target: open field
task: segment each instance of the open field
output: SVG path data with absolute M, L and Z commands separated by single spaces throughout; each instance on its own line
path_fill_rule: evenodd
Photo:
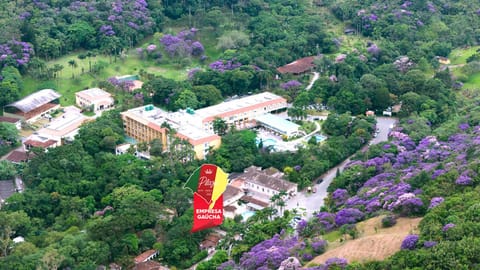
M 87 53 L 84 51 L 73 52 L 67 55 L 47 62 L 47 67 L 52 67 L 57 64 L 64 67 L 58 74 L 57 78 L 45 81 L 40 81 L 31 77 L 24 77 L 24 90 L 20 96 L 25 96 L 40 89 L 51 88 L 62 94 L 60 102 L 63 106 L 75 104 L 75 92 L 85 89 L 98 86 L 98 83 L 107 79 L 110 77 L 130 74 L 134 75 L 139 74 L 142 69 L 148 73 L 179 81 L 187 79 L 188 69 L 202 66 L 198 59 L 192 58 L 191 63 L 186 66 L 181 66 L 168 59 L 162 59 L 159 63 L 152 59 L 141 59 L 136 52 L 134 47 L 126 52 L 122 58 L 99 54 L 94 57 L 79 59 L 79 55 Z M 198 33 L 198 39 L 204 46 L 206 50 L 205 53 L 208 57 L 207 64 L 218 58 L 220 53 L 215 47 L 217 41 L 214 32 L 209 29 L 200 29 Z M 136 47 L 145 47 L 149 44 L 154 43 L 158 45 L 158 40 L 153 36 L 146 39 Z M 96 65 L 100 65 L 104 67 L 97 73 L 88 72 Z M 182 29 L 169 29 L 174 34 Z M 74 65 L 70 64 L 72 60 L 76 63 Z
M 330 248 L 323 254 L 313 259 L 309 264 L 319 264 L 324 263 L 328 258 L 337 257 L 346 258 L 349 262 L 358 261 L 382 260 L 390 256 L 399 250 L 403 239 L 409 234 L 417 232 L 419 223 L 422 218 L 399 218 L 396 225 L 390 228 L 381 228 L 381 220 L 383 216 L 379 216 L 357 224 L 357 228 L 360 234 L 359 238 L 342 242 L 336 241 L 330 245 Z

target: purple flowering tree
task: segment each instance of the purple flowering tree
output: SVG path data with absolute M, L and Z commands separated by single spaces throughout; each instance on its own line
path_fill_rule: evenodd
M 299 81 L 295 80 L 291 80 L 287 82 L 281 84 L 280 87 L 285 90 L 289 90 L 300 87 L 302 85 Z
M 205 51 L 204 46 L 198 41 L 194 41 L 191 46 L 192 50 L 192 55 L 195 56 L 199 56 L 203 55 L 204 51 Z
M 3 66 L 12 66 L 16 67 L 25 66 L 30 62 L 30 60 L 34 53 L 33 48 L 29 43 L 15 40 L 11 40 L 4 44 L 0 44 L 0 64 Z
M 328 244 L 327 241 L 323 240 L 319 240 L 311 243 L 311 247 L 312 249 L 315 253 L 317 255 L 324 253 Z
M 401 247 L 401 249 L 406 250 L 411 250 L 415 249 L 419 239 L 419 236 L 414 234 L 412 235 L 407 235 L 402 242 Z
M 357 209 L 353 208 L 344 208 L 337 213 L 335 218 L 335 222 L 337 226 L 341 226 L 345 224 L 352 224 L 357 222 L 363 219 L 365 215 L 364 214 L 364 213 Z
M 249 269 L 253 270 L 260 269 L 277 269 L 284 260 L 290 257 L 290 250 L 294 248 L 298 243 L 297 237 L 283 239 L 277 234 L 272 238 L 264 241 L 260 243 L 255 246 L 248 252 L 244 253 L 240 259 L 240 267 L 243 269 Z
M 242 64 L 233 60 L 218 60 L 214 62 L 210 64 L 209 63 L 209 68 L 216 71 L 222 72 L 222 73 L 226 71 L 231 70 L 238 68 L 242 66 Z
M 444 200 L 444 198 L 442 197 L 433 197 L 430 202 L 429 209 L 431 209 L 437 206 L 443 202 Z
M 336 227 L 335 219 L 336 215 L 332 213 L 326 212 L 318 212 L 320 213 L 316 214 L 316 218 L 318 219 L 318 223 L 320 227 L 320 230 L 325 230 L 323 231 L 328 232 L 332 230 Z
M 199 57 L 203 56 L 205 50 L 203 45 L 198 41 L 194 40 L 196 35 L 197 29 L 193 28 L 192 29 L 186 30 L 180 32 L 176 35 L 167 34 L 160 38 L 160 43 L 163 47 L 166 52 L 172 57 L 179 57 L 181 58 L 193 56 L 195 57 Z
M 344 269 L 348 265 L 348 261 L 344 258 L 339 258 L 333 257 L 335 258 L 330 258 L 326 260 L 325 264 L 327 267 L 327 269 L 333 268 L 336 269 Z
M 345 189 L 337 189 L 332 193 L 331 198 L 335 205 L 335 206 L 339 206 L 345 203 L 349 196 L 348 193 L 349 192 Z

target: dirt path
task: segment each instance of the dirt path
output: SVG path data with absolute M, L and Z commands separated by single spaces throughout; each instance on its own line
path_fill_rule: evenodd
M 323 254 L 313 259 L 310 263 L 323 264 L 328 258 L 337 257 L 346 258 L 348 262 L 361 261 L 382 260 L 392 255 L 399 250 L 403 239 L 409 234 L 418 232 L 418 225 L 422 218 L 399 218 L 396 225 L 390 228 L 381 228 L 381 220 L 382 216 L 359 223 L 357 227 L 361 237 L 341 243 L 337 242 L 332 243 L 329 250 Z

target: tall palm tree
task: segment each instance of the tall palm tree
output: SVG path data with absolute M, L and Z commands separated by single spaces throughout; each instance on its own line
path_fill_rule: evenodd
M 77 64 L 75 60 L 73 59 L 72 59 L 68 61 L 69 66 L 72 67 L 72 80 L 74 77 L 74 68 L 78 67 L 77 66 Z

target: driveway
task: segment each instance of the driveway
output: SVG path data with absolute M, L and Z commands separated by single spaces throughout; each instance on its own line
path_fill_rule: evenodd
M 324 200 L 328 195 L 327 188 L 333 180 L 336 175 L 337 169 L 343 171 L 344 167 L 350 160 L 348 157 L 345 161 L 331 169 L 318 178 L 323 180 L 321 183 L 312 185 L 317 189 L 316 193 L 310 193 L 303 191 L 298 192 L 297 195 L 286 202 L 286 209 L 291 210 L 296 209 L 304 218 L 309 219 L 312 217 L 314 212 L 318 212 L 320 208 L 324 205 Z M 372 144 L 376 144 L 388 140 L 388 132 L 395 124 L 397 120 L 396 118 L 382 117 L 377 117 L 377 127 L 380 131 L 377 137 L 372 140 Z

